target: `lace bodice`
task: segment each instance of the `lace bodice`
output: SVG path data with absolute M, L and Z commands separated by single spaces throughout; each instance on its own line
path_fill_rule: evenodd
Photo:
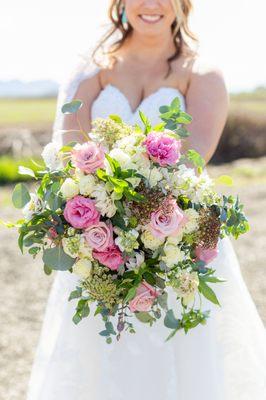
M 150 120 L 153 126 L 162 121 L 159 118 L 159 107 L 162 105 L 168 105 L 175 97 L 179 97 L 182 109 L 185 110 L 185 99 L 182 93 L 178 89 L 170 87 L 162 87 L 157 90 L 145 98 L 144 98 L 135 111 L 133 111 L 127 98 L 115 85 L 108 84 L 100 93 L 92 105 L 91 114 L 92 120 L 98 117 L 105 118 L 112 114 L 117 114 L 122 118 L 124 122 L 133 125 L 140 122 L 139 111 L 140 109 Z

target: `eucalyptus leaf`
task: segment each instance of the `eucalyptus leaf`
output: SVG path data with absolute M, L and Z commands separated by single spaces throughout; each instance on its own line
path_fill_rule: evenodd
M 180 324 L 180 321 L 175 317 L 172 309 L 171 309 L 167 311 L 164 320 L 164 324 L 166 327 L 171 329 L 175 329 L 179 328 Z
M 65 271 L 69 270 L 74 264 L 75 263 L 75 259 L 66 254 L 63 249 L 61 245 L 56 247 L 50 248 L 44 250 L 43 255 L 43 262 L 47 265 L 52 269 L 56 270 Z
M 138 320 L 144 323 L 149 323 L 153 322 L 154 318 L 147 312 L 136 312 L 135 315 Z
M 23 208 L 31 199 L 30 195 L 26 186 L 22 183 L 18 183 L 15 187 L 13 191 L 12 198 L 13 206 L 19 209 Z
M 80 100 L 78 99 L 76 99 L 68 103 L 66 103 L 64 104 L 61 109 L 62 113 L 67 114 L 71 114 L 75 113 L 83 106 L 83 102 Z

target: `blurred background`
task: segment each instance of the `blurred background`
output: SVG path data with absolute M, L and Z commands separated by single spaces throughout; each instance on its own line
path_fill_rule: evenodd
M 42 146 L 50 141 L 55 114 L 56 98 L 59 86 L 69 74 L 76 62 L 78 56 L 92 48 L 105 30 L 107 21 L 106 15 L 108 0 L 76 0 L 75 5 L 72 1 L 12 0 L 1 5 L 1 19 L 0 34 L 2 39 L 0 73 L 0 219 L 14 221 L 21 217 L 11 206 L 11 194 L 15 183 L 24 178 L 17 173 L 18 164 L 35 168 L 30 159 L 39 160 Z M 216 64 L 223 70 L 231 99 L 230 111 L 220 144 L 208 168 L 212 177 L 230 173 L 234 180 L 233 188 L 220 187 L 223 192 L 238 193 L 246 208 L 246 213 L 251 225 L 250 232 L 234 244 L 245 280 L 262 318 L 266 324 L 266 281 L 265 264 L 266 211 L 266 57 L 264 49 L 266 3 L 261 0 L 196 0 L 190 28 L 199 36 L 201 54 L 210 62 Z M 15 230 L 8 230 L 0 225 L 0 249 L 1 253 L 0 284 L 0 307 L 1 325 L 0 348 L 0 397 L 6 400 L 24 400 L 31 366 L 38 339 L 47 297 L 53 278 L 44 276 L 40 261 L 33 261 L 29 256 L 20 254 L 16 244 L 17 236 Z

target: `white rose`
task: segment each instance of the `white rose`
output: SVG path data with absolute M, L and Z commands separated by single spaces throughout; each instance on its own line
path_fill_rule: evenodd
M 132 164 L 131 157 L 122 150 L 118 148 L 115 148 L 110 151 L 109 155 L 119 163 L 122 169 L 128 169 L 132 167 Z
M 151 250 L 155 250 L 161 245 L 164 243 L 164 239 L 157 238 L 153 236 L 151 232 L 148 230 L 146 230 L 142 233 L 141 238 L 141 239 L 145 247 Z
M 22 211 L 23 214 L 25 219 L 28 221 L 33 217 L 33 215 L 38 213 L 42 211 L 43 209 L 43 203 L 41 199 L 34 193 L 30 193 L 30 197 L 31 197 L 30 201 L 25 205 Z
M 51 142 L 46 145 L 43 150 L 41 155 L 47 167 L 51 170 L 57 170 L 63 168 L 62 156 L 59 152 L 59 148 L 55 143 Z
M 183 234 L 183 230 L 181 229 L 178 233 L 173 236 L 168 236 L 166 243 L 166 244 L 170 244 L 176 246 L 182 241 Z
M 76 182 L 71 178 L 67 178 L 62 185 L 60 189 L 60 191 L 65 199 L 67 199 L 67 200 L 72 198 L 79 194 L 79 186 L 77 182 Z
M 164 261 L 169 268 L 170 268 L 177 264 L 178 262 L 183 261 L 184 257 L 185 257 L 185 253 L 179 249 L 180 248 L 175 245 L 174 245 L 167 243 L 164 247 L 164 251 L 165 255 L 161 257 L 162 261 Z
M 90 175 L 84 175 L 80 177 L 79 184 L 79 188 L 80 194 L 86 196 L 90 196 L 95 188 L 96 183 L 95 179 L 93 175 L 89 174 Z
M 85 258 L 83 259 L 81 259 L 74 264 L 73 268 L 73 272 L 80 277 L 84 279 L 88 278 L 90 275 L 92 265 L 91 261 Z

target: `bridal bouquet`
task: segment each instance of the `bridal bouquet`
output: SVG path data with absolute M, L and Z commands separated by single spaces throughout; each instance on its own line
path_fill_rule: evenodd
M 86 141 L 82 144 L 74 142 L 59 148 L 53 143 L 47 145 L 42 154 L 46 168 L 36 173 L 20 166 L 20 173 L 31 175 L 39 183 L 32 194 L 22 182 L 16 185 L 12 196 L 14 207 L 23 208 L 24 218 L 11 226 L 17 227 L 19 232 L 18 244 L 22 252 L 26 248 L 34 258 L 41 253 L 45 273 L 49 274 L 54 270 L 77 274 L 79 284 L 69 296 L 69 300 L 78 299 L 73 322 L 76 324 L 89 315 L 93 303 L 95 316 L 100 313 L 105 327 L 100 333 L 110 344 L 114 335 L 119 340 L 122 331 L 134 332 L 134 317 L 143 323 L 151 326 L 163 316 L 165 326 L 170 330 L 167 341 L 182 329 L 186 332 L 200 324 L 205 324 L 209 312 L 201 309 L 201 296 L 218 305 L 219 301 L 211 285 L 223 281 L 215 275 L 212 263 L 218 253 L 218 239 L 228 235 L 237 237 L 249 229 L 238 198 L 218 195 L 215 189 L 215 181 L 209 178 L 204 169 L 204 159 L 192 149 L 182 154 L 182 142 L 189 134 L 186 128 L 192 118 L 181 110 L 178 97 L 169 105 L 160 107 L 161 124 L 152 127 L 147 116 L 140 112 L 140 116 L 143 126 L 130 126 L 124 123 L 118 115 L 111 115 L 106 119 L 96 119 L 89 135 L 81 129 Z M 62 113 L 76 113 L 82 105 L 81 101 L 75 100 L 62 106 Z M 168 291 L 173 291 L 176 299 L 176 310 L 168 307 Z M 231 183 L 230 177 L 224 175 L 218 179 L 220 183 Z

